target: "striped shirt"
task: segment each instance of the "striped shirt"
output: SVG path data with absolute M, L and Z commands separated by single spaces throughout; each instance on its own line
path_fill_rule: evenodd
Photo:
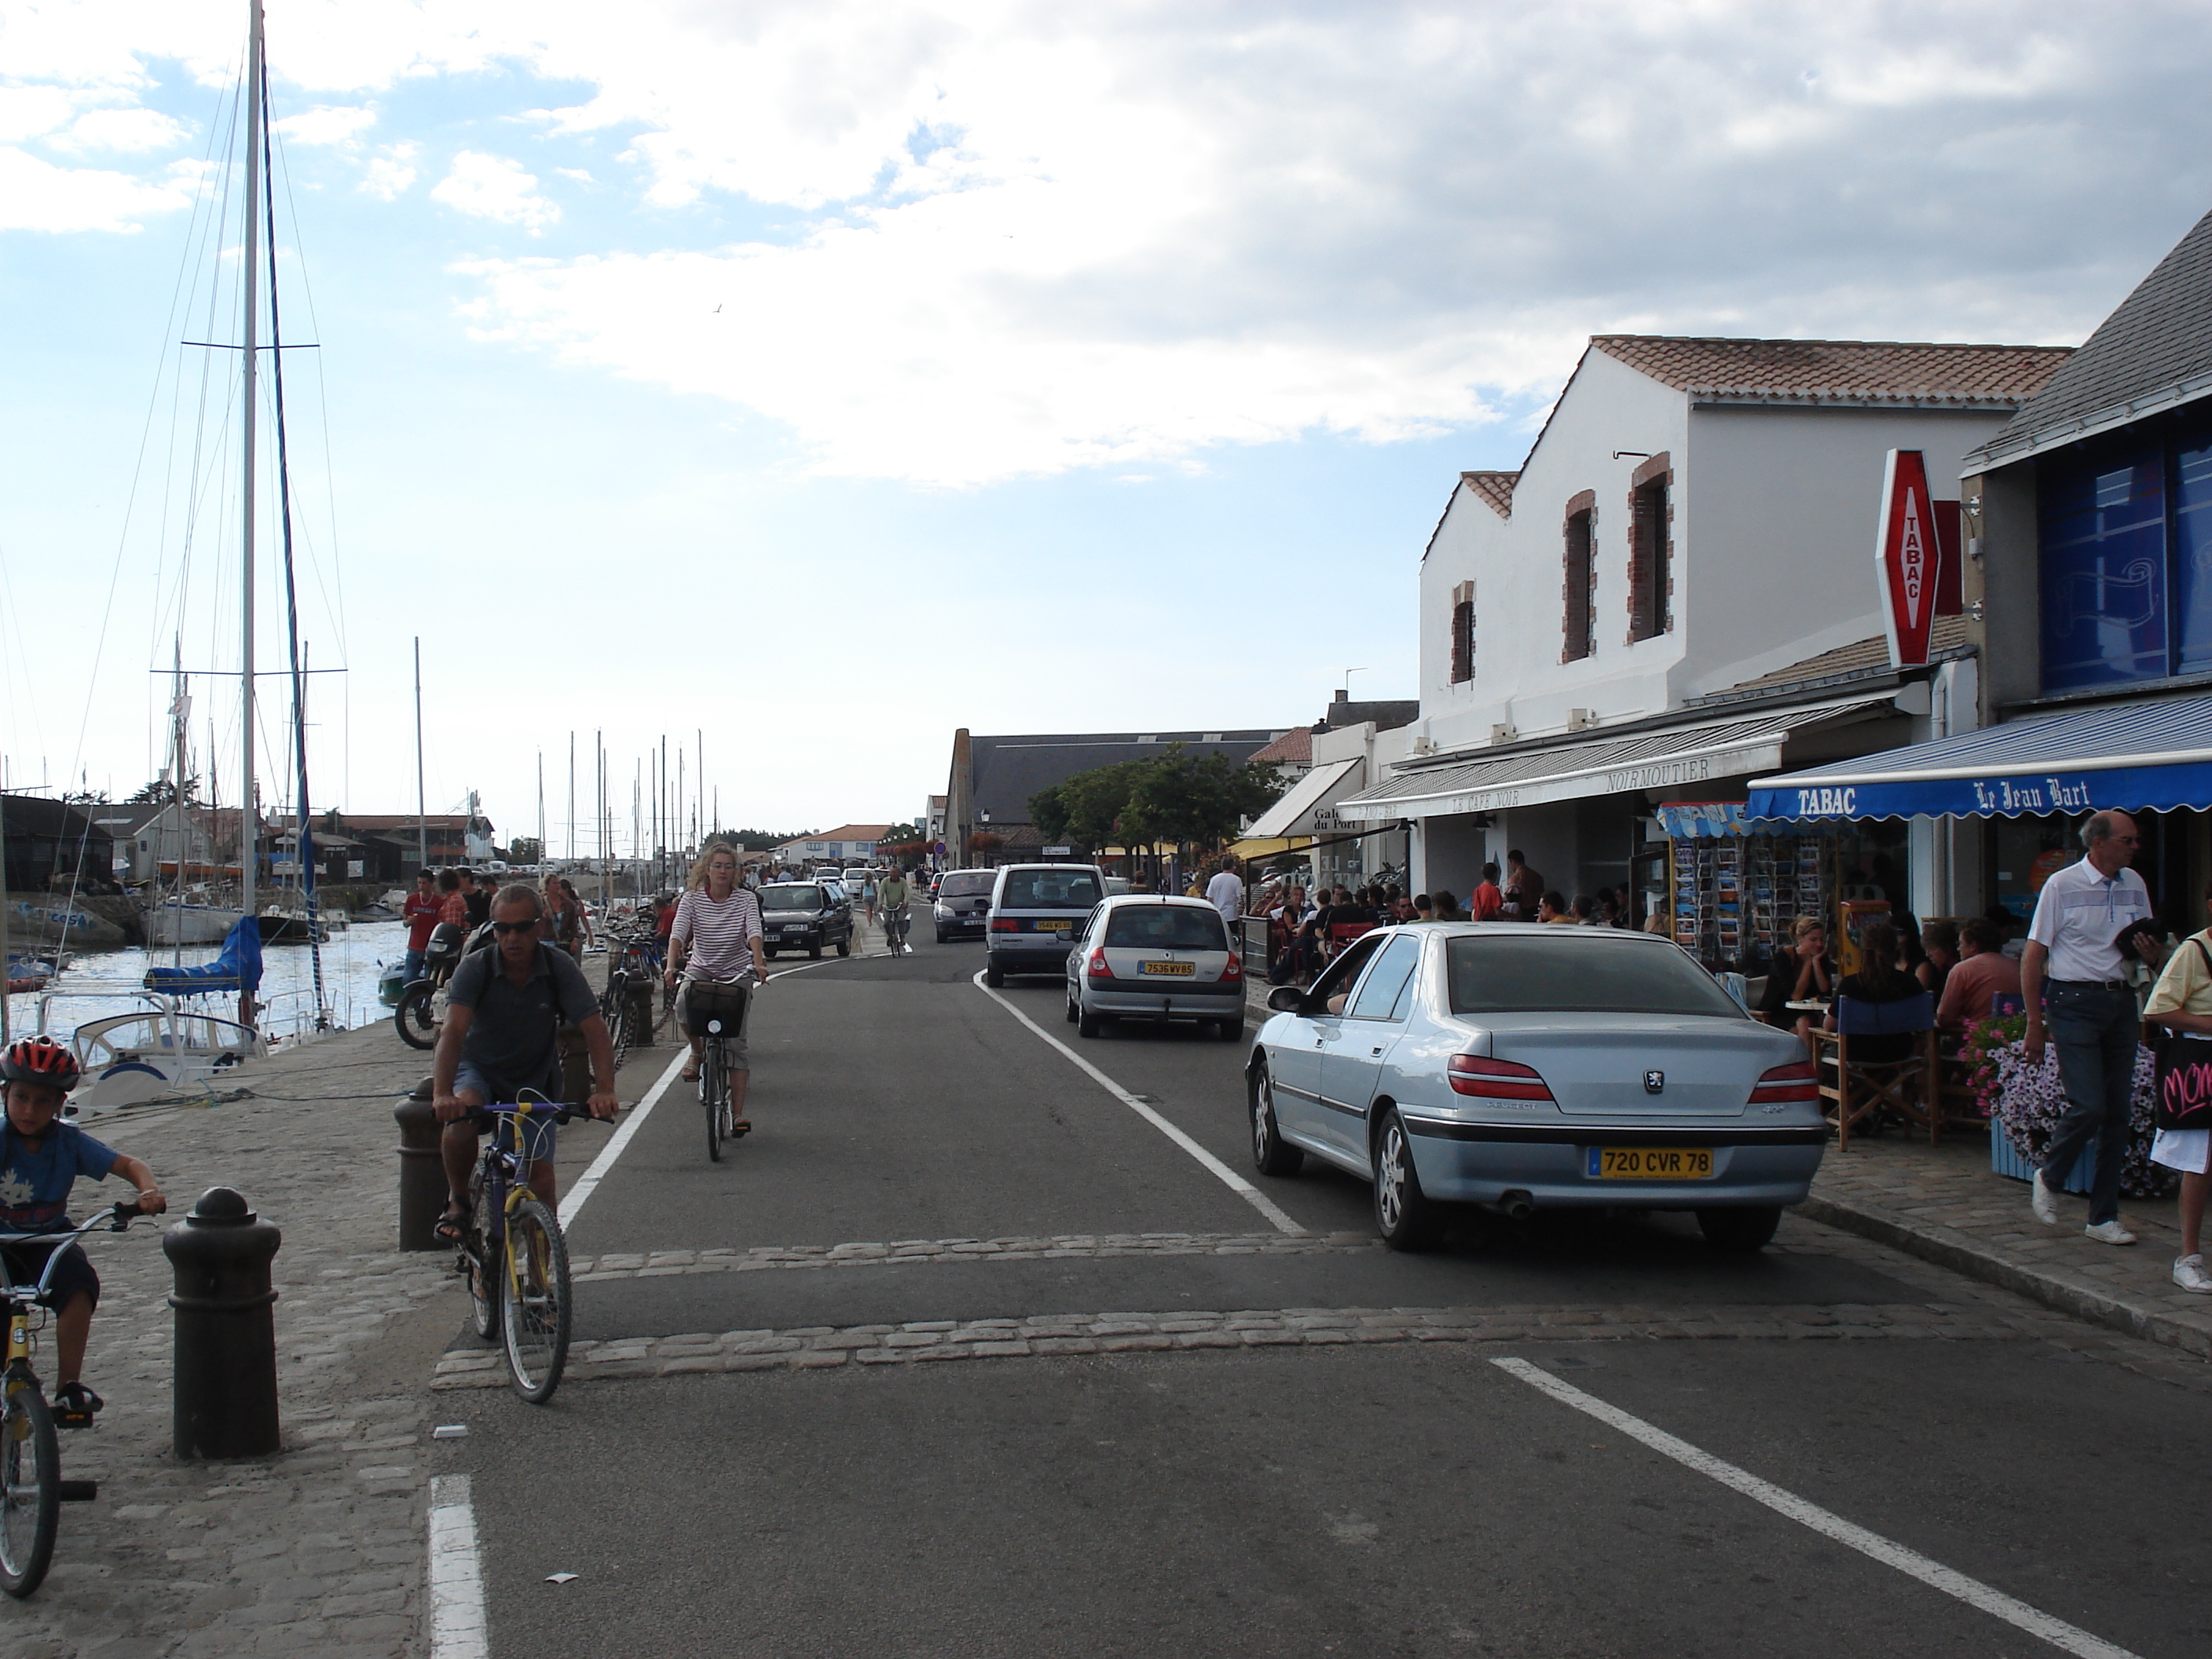
M 762 934 L 761 914 L 756 895 L 742 886 L 734 888 L 728 898 L 717 903 L 704 888 L 686 890 L 677 908 L 671 938 L 686 945 L 685 976 L 729 979 L 757 968 L 748 941 Z
M 2124 866 L 2114 876 L 2106 877 L 2085 858 L 2051 873 L 2040 891 L 2028 934 L 2049 952 L 2047 975 L 2053 980 L 2079 982 L 2107 982 L 2121 979 L 2125 963 L 2114 941 L 2124 923 L 2151 916 L 2151 906 L 2142 878 Z

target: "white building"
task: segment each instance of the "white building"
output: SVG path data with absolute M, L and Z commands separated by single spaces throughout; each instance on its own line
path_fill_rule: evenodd
M 799 837 L 775 848 L 780 866 L 794 868 L 811 864 L 865 861 L 872 855 L 877 842 L 891 826 L 887 823 L 842 825 L 817 835 Z
M 1354 821 L 1410 820 L 1413 884 L 1462 895 L 1513 846 L 1567 895 L 1622 883 L 1656 836 L 1651 812 L 1662 803 L 1742 801 L 1751 774 L 1913 740 L 1944 720 L 1953 680 L 1974 670 L 1958 616 L 1942 618 L 1933 692 L 1890 668 L 1874 558 L 1887 456 L 1893 448 L 1923 450 L 1930 478 L 1955 478 L 1960 460 L 1991 436 L 2067 356 L 2052 348 L 1601 336 L 1592 340 L 1519 471 L 1462 474 L 1425 552 L 1419 586 L 1421 712 L 1395 775 L 1339 803 L 1340 815 Z M 1970 679 L 1958 707 L 1974 707 Z

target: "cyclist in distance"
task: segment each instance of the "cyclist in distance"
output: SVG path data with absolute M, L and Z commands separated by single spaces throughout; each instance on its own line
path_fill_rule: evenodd
M 562 1086 L 557 1032 L 563 1022 L 579 1026 L 586 1041 L 593 1083 L 587 1106 L 592 1116 L 611 1120 L 617 1111 L 611 1038 L 583 972 L 565 951 L 541 942 L 542 901 L 537 890 L 518 884 L 499 891 L 491 908 L 495 949 L 471 953 L 456 969 L 447 988 L 448 1009 L 434 1057 L 433 1113 L 442 1124 L 441 1153 L 449 1188 L 448 1206 L 434 1230 L 441 1239 L 458 1243 L 466 1231 L 468 1188 L 480 1133 L 467 1114 L 485 1105 L 513 1103 L 525 1088 L 557 1098 Z M 532 1114 L 516 1119 L 532 1191 L 550 1206 L 556 1202 L 554 1164 L 555 1127 L 550 1116 Z
M 732 847 L 719 843 L 709 847 L 693 867 L 674 917 L 665 981 L 671 986 L 702 978 L 727 981 L 750 975 L 761 985 L 767 982 L 760 906 L 754 893 L 737 884 L 738 857 Z M 742 1012 L 735 1032 L 726 1038 L 731 1082 L 731 1103 L 738 1134 L 750 1130 L 744 1106 L 750 1078 L 745 1042 L 750 1009 L 746 987 L 739 986 Z M 678 1014 L 690 1042 L 690 1058 L 683 1075 L 686 1081 L 697 1080 L 702 1046 L 697 1034 L 690 1033 L 687 998 L 679 995 Z
M 895 866 L 884 878 L 877 894 L 884 931 L 888 940 L 893 933 L 895 924 L 903 921 L 911 891 L 902 871 Z
M 4 1093 L 5 1117 L 0 1143 L 0 1231 L 28 1232 L 69 1231 L 74 1224 L 65 1214 L 73 1184 L 80 1176 L 97 1182 L 113 1172 L 138 1188 L 138 1208 L 149 1216 L 164 1211 L 167 1204 L 145 1163 L 108 1147 L 58 1116 L 81 1071 L 74 1054 L 46 1036 L 21 1039 L 0 1053 L 0 1093 Z M 104 1402 L 79 1380 L 100 1282 L 81 1246 L 73 1241 L 62 1247 L 49 1288 L 56 1311 L 57 1411 L 76 1424 L 88 1423 Z M 14 1284 L 35 1284 L 54 1245 L 27 1244 L 0 1248 L 0 1258 Z

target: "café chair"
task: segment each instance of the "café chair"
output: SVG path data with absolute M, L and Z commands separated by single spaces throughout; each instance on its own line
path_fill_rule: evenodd
M 1822 1054 L 1819 1087 L 1823 1113 L 1837 1125 L 1839 1152 L 1847 1152 L 1852 1129 L 1887 1108 L 1912 1126 L 1928 1128 L 1931 1146 L 1939 1144 L 1943 1121 L 1936 1041 L 1934 994 L 1925 992 L 1907 1000 L 1879 1003 L 1838 995 L 1833 1004 L 1837 1030 L 1816 1030 L 1814 1035 Z M 1853 1040 L 1905 1035 L 1917 1038 L 1912 1054 L 1900 1060 L 1875 1061 L 1852 1056 Z

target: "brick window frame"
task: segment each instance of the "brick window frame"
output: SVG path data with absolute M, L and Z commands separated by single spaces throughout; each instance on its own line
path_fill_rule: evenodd
M 1583 490 L 1567 501 L 1562 521 L 1563 642 L 1560 661 L 1565 664 L 1593 655 L 1595 638 L 1597 562 L 1595 536 L 1596 500 L 1594 490 Z
M 1632 644 L 1673 631 L 1674 609 L 1672 467 L 1669 454 L 1663 451 L 1647 459 L 1633 471 L 1626 501 L 1629 560 L 1628 625 L 1626 643 Z
M 1474 582 L 1470 580 L 1455 586 L 1451 591 L 1450 635 L 1450 677 L 1453 685 L 1472 682 L 1474 678 L 1475 658 Z

